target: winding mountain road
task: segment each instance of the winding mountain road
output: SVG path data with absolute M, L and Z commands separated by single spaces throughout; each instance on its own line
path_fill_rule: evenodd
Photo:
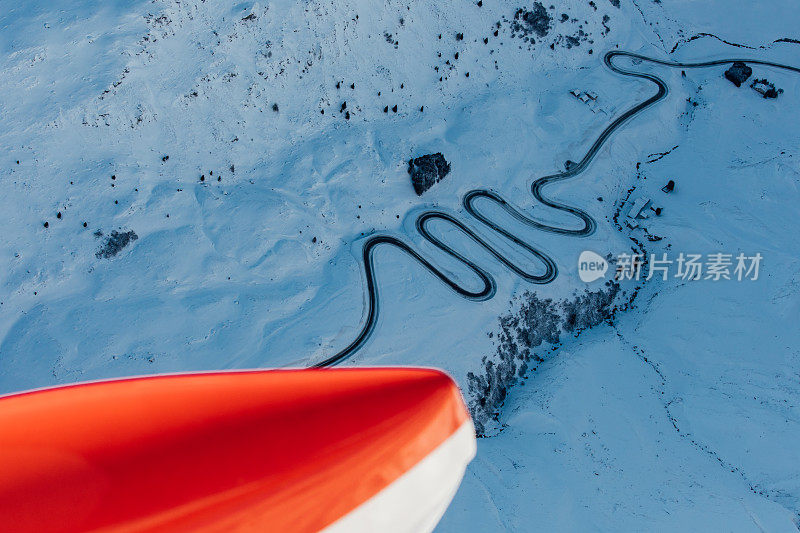
M 668 93 L 668 85 L 655 75 L 622 68 L 613 63 L 616 58 L 627 58 L 639 63 L 644 62 L 667 67 L 687 69 L 728 65 L 738 61 L 777 68 L 800 73 L 800 68 L 756 59 L 724 59 L 692 63 L 665 61 L 626 51 L 610 51 L 604 57 L 604 65 L 617 74 L 651 81 L 657 88 L 656 94 L 632 107 L 611 122 L 601 133 L 580 161 L 570 166 L 566 171 L 536 179 L 531 185 L 531 193 L 538 202 L 553 209 L 569 213 L 581 221 L 582 227 L 575 229 L 548 225 L 534 220 L 512 206 L 497 193 L 486 189 L 471 190 L 464 195 L 462 204 L 466 213 L 491 230 L 512 241 L 542 263 L 543 272 L 539 274 L 529 273 L 514 263 L 457 218 L 443 211 L 431 210 L 421 213 L 416 220 L 416 228 L 422 237 L 446 254 L 454 258 L 476 274 L 483 284 L 483 289 L 471 292 L 442 271 L 408 244 L 395 236 L 380 234 L 372 235 L 365 240 L 362 251 L 362 257 L 367 284 L 366 318 L 357 337 L 341 351 L 311 366 L 326 367 L 341 363 L 360 349 L 370 337 L 376 325 L 380 306 L 374 263 L 374 252 L 381 244 L 397 247 L 419 263 L 459 295 L 469 300 L 480 301 L 492 298 L 496 290 L 496 283 L 493 277 L 474 262 L 438 239 L 428 229 L 428 222 L 435 220 L 444 221 L 452 225 L 490 253 L 514 273 L 533 284 L 547 284 L 557 277 L 557 268 L 553 259 L 490 219 L 477 208 L 476 203 L 479 199 L 494 202 L 518 221 L 533 228 L 550 233 L 580 237 L 590 236 L 596 230 L 596 222 L 586 211 L 547 198 L 542 191 L 546 185 L 578 176 L 585 171 L 592 160 L 613 133 L 622 127 L 627 121 L 666 97 Z

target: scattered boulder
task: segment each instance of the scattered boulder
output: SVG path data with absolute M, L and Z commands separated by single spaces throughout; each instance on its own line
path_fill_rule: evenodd
M 408 165 L 408 172 L 411 177 L 412 184 L 417 195 L 421 195 L 436 183 L 442 180 L 450 172 L 450 165 L 441 153 L 429 154 L 409 160 Z
M 132 230 L 125 232 L 118 232 L 115 229 L 107 239 L 103 247 L 96 252 L 96 258 L 110 258 L 116 255 L 133 241 L 138 240 L 138 235 Z M 98 229 L 98 233 L 102 234 Z
M 740 87 L 752 74 L 752 68 L 742 62 L 733 62 L 733 66 L 724 73 L 725 78 L 732 82 L 736 87 Z

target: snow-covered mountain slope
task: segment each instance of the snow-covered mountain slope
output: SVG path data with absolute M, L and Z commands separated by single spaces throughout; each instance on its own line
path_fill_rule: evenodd
M 758 282 L 660 280 L 643 288 L 637 307 L 611 327 L 595 330 L 545 363 L 522 386 L 513 390 L 501 418 L 503 429 L 496 437 L 480 440 L 478 458 L 439 529 L 443 531 L 488 530 L 587 529 L 699 529 L 719 531 L 794 531 L 800 522 L 800 475 L 795 441 L 800 437 L 800 352 L 798 348 L 798 249 L 792 236 L 798 215 L 798 139 L 797 77 L 768 68 L 754 68 L 754 75 L 778 81 L 788 99 L 766 102 L 749 90 L 737 90 L 715 70 L 672 73 L 670 99 L 617 137 L 611 146 L 636 145 L 641 152 L 630 159 L 626 177 L 639 193 L 664 205 L 664 216 L 647 223 L 648 230 L 666 240 L 648 245 L 652 253 L 757 253 L 765 257 Z M 768 46 L 782 31 L 766 23 L 761 34 L 735 37 L 758 51 L 714 45 L 708 37 L 681 46 L 680 59 L 727 56 L 780 57 L 796 65 L 800 54 L 788 45 Z M 722 17 L 714 31 L 720 35 L 739 27 Z M 677 181 L 676 192 L 665 196 L 659 189 L 670 179 Z M 660 77 L 670 72 L 654 69 Z
M 313 364 L 345 347 L 359 332 L 365 301 L 360 246 L 373 231 L 400 236 L 473 290 L 477 282 L 465 268 L 421 239 L 414 226 L 417 215 L 431 206 L 453 213 L 528 269 L 542 268 L 464 213 L 460 198 L 472 188 L 491 188 L 544 223 L 576 228 L 576 219 L 533 202 L 529 183 L 580 158 L 612 119 L 655 92 L 655 85 L 615 75 L 601 64 L 604 52 L 618 48 L 668 60 L 750 57 L 800 66 L 796 7 L 791 3 L 612 1 L 514 2 L 214 2 L 204 1 L 15 3 L 0 1 L 0 223 L 6 230 L 0 244 L 0 392 L 105 377 L 158 372 Z M 686 70 L 633 64 L 664 79 L 671 94 L 616 132 L 581 176 L 548 186 L 547 196 L 585 210 L 598 222 L 597 232 L 583 239 L 531 230 L 488 204 L 485 211 L 554 259 L 560 274 L 550 285 L 529 285 L 451 227 L 436 223 L 432 229 L 496 278 L 498 292 L 491 301 L 467 302 L 396 249 L 378 249 L 374 262 L 382 304 L 375 334 L 347 364 L 435 365 L 451 372 L 474 403 L 468 374 L 480 376 L 503 348 L 498 317 L 514 317 L 533 294 L 560 307 L 585 291 L 576 269 L 580 252 L 630 253 L 632 236 L 651 253 L 762 253 L 762 274 L 757 282 L 654 280 L 643 285 L 632 308 L 573 340 L 575 331 L 561 331 L 559 342 L 534 346 L 547 361 L 535 363 L 501 406 L 440 530 L 633 529 L 691 527 L 779 530 L 796 526 L 800 512 L 796 442 L 798 434 L 798 254 L 792 232 L 797 215 L 798 75 L 755 65 L 753 78 L 767 78 L 785 92 L 767 101 L 745 84 L 739 89 L 721 76 L 726 67 Z M 448 177 L 418 198 L 405 171 L 409 157 L 442 152 L 453 167 Z M 658 242 L 624 226 L 624 199 L 651 197 L 665 212 L 643 224 Z M 672 195 L 659 191 L 669 178 L 678 182 Z
M 2 353 L 5 390 L 111 375 L 204 368 L 298 364 L 320 358 L 346 344 L 358 330 L 364 300 L 357 257 L 361 236 L 374 230 L 409 232 L 415 210 L 432 203 L 457 211 L 462 193 L 477 186 L 494 187 L 524 206 L 530 200 L 525 188 L 530 178 L 557 169 L 586 143 L 621 103 L 612 97 L 624 84 L 593 68 L 616 19 L 623 29 L 629 23 L 611 3 L 595 9 L 580 2 L 570 9 L 577 21 L 551 22 L 554 51 L 544 41 L 535 47 L 511 30 L 516 10 L 509 5 L 386 4 L 378 11 L 371 4 L 315 3 L 230 4 L 199 2 L 167 2 L 96 11 L 89 4 L 62 11 L 41 6 L 14 8 L 6 16 L 3 66 L 4 180 L 8 185 L 4 224 L 15 229 L 7 242 Z M 416 266 L 388 250 L 378 261 L 386 301 L 399 300 L 398 314 L 423 319 L 465 307 L 443 287 L 434 287 Z M 405 170 L 408 157 L 442 150 L 454 166 L 452 176 L 421 199 L 412 193 Z M 481 331 L 506 305 L 518 280 L 506 275 L 492 304 L 461 311 Z M 371 354 L 390 353 L 394 362 L 442 363 L 424 347 L 431 339 L 414 334 L 417 344 L 387 350 L 372 345 Z M 138 238 L 111 259 L 95 257 L 112 231 L 134 231 Z M 596 113 L 574 99 L 568 91 L 590 82 L 604 98 Z M 537 244 L 576 255 L 581 243 L 535 235 Z M 567 48 L 561 36 L 581 31 L 595 42 Z M 558 186 L 566 195 L 588 200 L 593 192 Z M 404 324 L 393 317 L 386 305 L 383 322 Z M 418 303 L 410 290 L 434 297 Z M 401 349 L 420 353 L 408 362 Z M 42 33 L 41 41 L 29 42 L 32 32 Z M 406 297 L 393 294 L 393 279 Z M 380 333 L 396 340 L 397 330 Z

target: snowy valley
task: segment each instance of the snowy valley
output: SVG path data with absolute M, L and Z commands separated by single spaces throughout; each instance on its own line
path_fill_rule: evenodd
M 547 279 L 532 284 L 451 222 L 434 218 L 426 228 L 492 280 L 489 297 L 465 298 L 396 246 L 376 246 L 371 258 L 379 304 L 373 329 L 340 365 L 412 365 L 444 368 L 460 385 L 479 429 L 478 454 L 437 531 L 644 530 L 793 531 L 800 526 L 800 276 L 800 243 L 793 231 L 800 212 L 800 73 L 756 61 L 800 67 L 800 16 L 793 2 L 610 0 L 514 3 L 509 1 L 421 2 L 306 1 L 230 2 L 203 0 L 25 2 L 0 1 L 0 180 L 1 186 L 0 393 L 102 378 L 181 371 L 313 366 L 339 353 L 363 332 L 370 304 L 363 258 L 364 243 L 383 235 L 407 244 L 466 292 L 480 292 L 481 276 L 419 233 L 419 218 L 432 210 L 457 220 L 521 270 Z M 543 197 L 584 212 L 597 226 L 581 235 L 581 217 L 538 202 L 530 192 L 537 179 L 572 171 L 617 117 L 656 94 L 657 83 L 613 72 L 603 60 L 612 51 L 627 51 L 671 63 L 725 62 L 707 67 L 675 67 L 623 56 L 613 59 L 619 68 L 658 77 L 669 88 L 665 97 L 613 129 L 578 174 L 543 186 Z M 653 255 L 674 260 L 681 254 L 762 255 L 758 279 L 645 279 Z M 586 284 L 579 275 L 579 256 L 587 249 L 605 258 L 643 254 L 643 278 L 612 282 L 609 276 Z M 536 257 L 474 216 L 463 203 L 474 189 L 496 194 L 537 224 L 529 224 L 485 198 L 475 200 L 476 210 L 543 255 Z M 420 195 L 412 185 L 409 160 L 441 153 L 450 169 Z M 739 87 L 724 75 L 736 58 L 753 71 Z M 553 280 L 542 257 L 553 260 Z

